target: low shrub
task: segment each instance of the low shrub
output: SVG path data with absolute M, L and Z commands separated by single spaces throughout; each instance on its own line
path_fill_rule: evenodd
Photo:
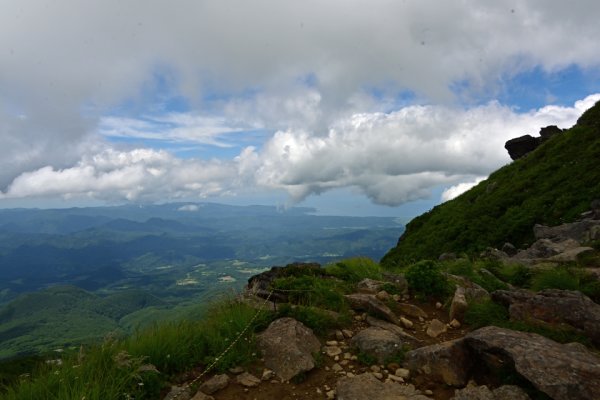
M 323 334 L 331 329 L 340 328 L 351 322 L 348 314 L 341 314 L 337 317 L 320 308 L 308 306 L 292 306 L 288 304 L 282 304 L 279 308 L 277 313 L 278 317 L 290 317 L 295 319 L 312 329 L 318 334 Z
M 441 272 L 437 263 L 429 260 L 425 260 L 414 264 L 410 266 L 406 269 L 405 276 L 409 286 L 410 290 L 414 292 L 417 296 L 425 298 L 430 297 L 441 299 L 445 298 L 450 294 L 452 289 L 446 277 Z
M 357 283 L 366 278 L 378 280 L 382 279 L 382 271 L 380 265 L 369 258 L 363 257 L 357 257 L 344 260 L 331 265 L 326 266 L 325 270 L 327 274 L 348 282 Z
M 577 290 L 579 290 L 580 283 L 579 278 L 576 274 L 565 268 L 555 268 L 547 270 L 538 273 L 532 277 L 532 281 L 531 288 L 536 291 L 547 289 Z
M 350 285 L 332 279 L 322 278 L 311 276 L 301 276 L 299 277 L 291 277 L 276 279 L 271 286 L 275 289 L 280 289 L 288 298 L 289 302 L 305 306 L 313 306 L 338 311 L 345 310 L 347 306 L 343 295 L 350 291 Z

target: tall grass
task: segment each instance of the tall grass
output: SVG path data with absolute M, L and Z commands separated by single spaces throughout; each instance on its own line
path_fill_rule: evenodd
M 325 267 L 326 273 L 330 275 L 351 283 L 357 283 L 366 278 L 375 279 L 382 279 L 382 271 L 380 265 L 369 258 L 363 257 L 356 257 L 354 258 L 347 259 Z
M 263 311 L 257 315 L 257 311 L 245 304 L 232 300 L 224 300 L 215 303 L 203 317 L 202 321 L 184 321 L 160 324 L 139 332 L 124 340 L 107 340 L 101 345 L 95 346 L 76 354 L 71 354 L 64 357 L 60 366 L 42 366 L 29 377 L 21 380 L 18 385 L 8 388 L 0 396 L 4 400 L 73 400 L 149 399 L 158 398 L 161 387 L 171 376 L 188 370 L 195 366 L 207 365 L 225 350 L 242 332 L 249 325 L 248 331 L 215 366 L 215 370 L 223 370 L 235 365 L 244 365 L 255 359 L 257 355 L 253 333 L 267 325 L 274 316 L 269 312 Z

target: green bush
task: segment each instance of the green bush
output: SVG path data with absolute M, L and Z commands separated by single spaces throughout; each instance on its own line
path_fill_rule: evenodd
M 344 310 L 347 308 L 346 301 L 342 295 L 350 291 L 350 285 L 330 279 L 311 276 L 301 276 L 299 277 L 289 277 L 276 279 L 272 284 L 272 288 L 281 290 L 288 298 L 289 302 L 300 305 L 320 307 L 336 311 Z
M 342 314 L 337 318 L 330 313 L 322 309 L 316 307 L 298 306 L 292 306 L 288 304 L 282 304 L 278 310 L 278 317 L 290 317 L 296 319 L 315 331 L 318 334 L 323 334 L 332 329 L 340 328 L 351 322 L 348 314 Z
M 532 277 L 532 289 L 536 291 L 547 289 L 578 290 L 579 290 L 579 278 L 572 272 L 565 268 L 556 268 L 540 272 Z
M 348 282 L 357 283 L 366 278 L 378 280 L 382 278 L 382 273 L 380 265 L 369 258 L 363 257 L 357 257 L 344 260 L 331 265 L 326 266 L 325 270 L 327 274 Z
M 451 292 L 451 286 L 448 281 L 448 280 L 441 272 L 438 264 L 432 261 L 426 260 L 412 265 L 406 269 L 405 276 L 410 289 L 417 295 L 425 298 L 430 297 L 441 299 L 447 297 Z
M 508 322 L 509 316 L 508 311 L 505 307 L 490 300 L 486 300 L 481 302 L 477 302 L 470 304 L 465 314 L 465 322 L 474 329 L 490 325 L 503 326 Z
M 532 275 L 531 271 L 528 267 L 518 264 L 500 264 L 492 268 L 487 268 L 502 280 L 513 285 L 521 287 L 529 287 L 531 283 L 531 279 Z

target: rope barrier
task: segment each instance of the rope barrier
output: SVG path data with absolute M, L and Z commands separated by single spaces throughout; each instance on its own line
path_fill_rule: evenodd
M 263 310 L 273 294 L 273 293 L 278 291 L 285 292 L 314 292 L 314 289 L 279 289 L 271 288 L 268 295 L 263 302 L 257 311 L 240 333 L 235 340 L 231 342 L 229 346 L 207 366 L 201 374 L 188 383 L 181 387 L 180 391 L 172 397 L 172 400 L 176 400 L 181 395 L 190 387 L 199 381 L 211 371 L 218 363 L 237 343 L 246 333 L 258 316 Z
M 184 390 L 187 389 L 196 383 L 215 367 L 218 363 L 237 343 L 246 333 L 247 331 L 254 322 L 258 316 L 263 310 L 265 306 L 269 300 L 274 291 L 275 290 L 271 290 L 269 294 L 265 299 L 261 306 L 240 333 L 234 341 L 230 343 L 228 347 L 218 356 L 214 359 L 212 363 L 208 365 L 202 373 L 191 381 L 184 385 L 179 392 L 172 397 L 172 400 L 174 400 L 186 391 Z

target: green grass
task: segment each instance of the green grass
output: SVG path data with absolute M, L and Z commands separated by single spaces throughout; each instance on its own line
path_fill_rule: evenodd
M 554 268 L 542 271 L 536 274 L 532 278 L 532 282 L 531 287 L 534 291 L 538 291 L 546 289 L 576 290 L 580 290 L 580 279 L 577 273 L 567 268 Z
M 336 280 L 312 276 L 300 276 L 298 277 L 291 277 L 276 279 L 272 285 L 273 288 L 282 290 L 288 297 L 289 302 L 305 306 L 314 306 L 336 311 L 347 309 L 346 302 L 343 295 L 351 290 L 348 284 Z
M 301 322 L 313 330 L 318 335 L 323 335 L 332 329 L 340 328 L 348 325 L 351 321 L 349 314 L 343 313 L 336 317 L 324 310 L 316 307 L 306 306 L 292 306 L 288 304 L 282 304 L 278 310 L 278 317 L 291 317 Z
M 328 275 L 336 277 L 347 282 L 357 283 L 366 278 L 378 280 L 382 279 L 382 271 L 380 265 L 371 259 L 363 257 L 357 257 L 355 258 L 347 259 L 325 267 L 325 270 Z
M 108 339 L 101 345 L 89 347 L 82 352 L 63 356 L 63 365 L 56 367 L 43 365 L 33 372 L 30 378 L 24 379 L 0 392 L 3 399 L 12 400 L 47 400 L 95 399 L 99 400 L 116 399 L 148 399 L 157 398 L 161 388 L 170 377 L 200 365 L 207 365 L 212 362 L 249 326 L 248 330 L 230 350 L 215 366 L 216 371 L 222 371 L 235 365 L 244 365 L 256 359 L 258 354 L 254 341 L 254 332 L 265 328 L 274 316 L 269 311 L 263 311 L 257 315 L 257 310 L 233 300 L 223 300 L 214 304 L 201 321 L 185 321 L 161 324 L 140 332 L 124 340 Z
M 582 212 L 588 209 L 592 200 L 600 197 L 600 145 L 600 103 L 596 105 L 581 116 L 582 123 L 547 141 L 530 154 L 503 167 L 491 174 L 489 178 L 455 199 L 446 202 L 415 218 L 406 226 L 406 230 L 396 247 L 389 251 L 381 261 L 383 267 L 388 268 L 408 265 L 422 259 L 435 259 L 444 252 L 477 254 L 489 246 L 500 248 L 504 242 L 510 242 L 519 248 L 533 241 L 532 227 L 536 223 L 555 225 L 576 220 Z

